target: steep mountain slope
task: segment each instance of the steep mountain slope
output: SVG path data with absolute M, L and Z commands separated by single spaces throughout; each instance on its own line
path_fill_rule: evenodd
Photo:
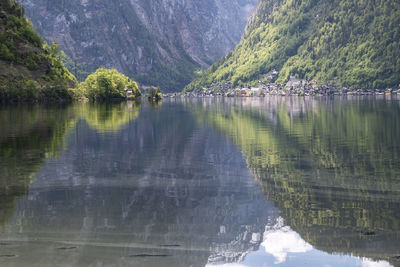
M 78 0 L 66 1 L 34 0 L 20 0 L 27 10 L 28 16 L 32 21 L 36 29 L 47 39 L 59 43 L 61 48 L 74 60 L 86 66 L 85 72 L 91 72 L 100 66 L 113 67 L 137 80 L 143 85 L 158 85 L 168 90 L 181 90 L 194 76 L 195 70 L 201 67 L 206 67 L 230 51 L 240 39 L 246 25 L 249 12 L 258 0 L 188 0 L 184 1 L 176 0 Z M 73 62 L 70 70 L 80 69 Z M 86 73 L 78 73 L 79 79 L 85 78 Z
M 214 81 L 230 81 L 235 85 L 247 83 L 256 83 L 260 80 L 264 80 L 266 75 L 274 69 L 280 71 L 278 78 L 279 84 L 285 82 L 291 74 L 310 81 L 315 79 L 320 83 L 333 81 L 340 86 L 347 86 L 353 88 L 383 88 L 398 85 L 400 81 L 400 1 L 365 0 L 361 1 L 293 0 L 262 0 L 249 24 L 243 39 L 231 53 L 213 66 L 185 89 L 190 90 L 210 84 Z
M 31 23 L 24 17 L 24 10 L 21 5 L 11 0 L 0 0 L 0 101 L 11 100 L 23 100 L 27 99 L 32 100 L 54 98 L 70 98 L 68 88 L 75 85 L 76 79 L 68 71 L 61 62 L 61 57 L 58 53 L 56 44 L 42 46 L 42 40 L 32 27 Z

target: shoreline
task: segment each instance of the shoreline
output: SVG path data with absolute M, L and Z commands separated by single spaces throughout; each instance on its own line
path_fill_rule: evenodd
M 295 91 L 291 90 L 273 91 L 264 91 L 263 89 L 255 88 L 250 89 L 243 89 L 238 91 L 232 92 L 197 92 L 175 93 L 167 93 L 163 94 L 163 98 L 189 98 L 200 97 L 198 98 L 207 97 L 217 97 L 240 98 L 260 98 L 270 96 L 280 96 L 285 97 L 290 96 L 303 97 L 312 96 L 310 97 L 333 96 L 400 96 L 400 89 L 373 90 L 357 90 L 335 91 L 327 91 L 323 92 L 317 91 L 309 92 L 311 91 Z

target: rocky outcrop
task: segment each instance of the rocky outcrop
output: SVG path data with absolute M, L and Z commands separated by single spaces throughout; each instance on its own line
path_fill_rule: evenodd
M 168 91 L 178 91 L 193 78 L 195 70 L 201 67 L 206 67 L 230 51 L 240 39 L 245 27 L 249 13 L 258 0 L 208 0 L 204 1 L 188 0 L 120 0 L 116 2 L 109 0 L 80 0 L 55 2 L 48 0 L 19 0 L 23 4 L 36 29 L 47 39 L 59 43 L 61 48 L 75 61 L 86 66 L 86 72 L 90 72 L 101 66 L 115 67 L 120 71 L 138 80 L 143 85 L 159 85 Z M 85 77 L 86 73 L 75 73 L 81 79 Z M 72 72 L 76 69 L 75 64 L 71 64 Z

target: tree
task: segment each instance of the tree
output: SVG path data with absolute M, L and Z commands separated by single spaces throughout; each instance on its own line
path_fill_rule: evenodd
M 162 95 L 160 87 L 155 88 L 151 87 L 151 89 L 150 87 L 147 93 L 147 97 L 149 101 L 158 101 L 162 99 Z
M 99 100 L 122 99 L 127 97 L 127 91 L 131 91 L 134 98 L 135 97 L 142 96 L 137 83 L 126 76 L 122 74 L 118 73 L 117 69 L 108 69 L 101 67 L 93 73 L 89 75 L 85 81 L 79 84 L 78 89 L 79 93 L 84 96 L 92 100 Z

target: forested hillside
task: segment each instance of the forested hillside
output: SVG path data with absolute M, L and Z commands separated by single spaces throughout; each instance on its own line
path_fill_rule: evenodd
M 60 48 L 71 58 L 68 62 L 69 68 L 79 80 L 84 80 L 88 74 L 100 67 L 114 68 L 137 81 L 142 85 L 153 86 L 159 86 L 165 91 L 179 91 L 195 77 L 196 70 L 207 67 L 230 51 L 239 41 L 244 31 L 250 11 L 259 0 L 206 0 L 202 1 L 194 0 L 181 1 L 175 0 L 166 1 L 156 0 L 89 0 L 81 1 L 77 0 L 65 1 L 41 0 L 19 0 L 27 10 L 27 14 L 42 37 L 60 44 Z
M 262 0 L 250 22 L 243 38 L 234 50 L 221 60 L 206 71 L 185 89 L 190 90 L 209 85 L 214 82 L 229 81 L 234 85 L 255 84 L 260 80 L 264 81 L 267 74 L 275 69 L 279 71 L 277 82 L 282 83 L 286 82 L 292 74 L 299 78 L 303 78 L 309 81 L 316 80 L 319 84 L 330 82 L 340 86 L 363 89 L 370 88 L 382 89 L 399 85 L 400 79 L 400 1 L 368 0 L 357 0 L 353 1 L 345 0 L 281 0 L 277 1 L 267 0 Z
M 50 45 L 43 45 L 41 37 L 36 33 L 31 24 L 24 16 L 24 10 L 22 6 L 12 0 L 0 0 L 0 101 L 11 100 L 32 100 L 55 99 L 67 99 L 72 98 L 68 88 L 75 86 L 76 80 L 74 76 L 66 69 L 61 61 L 62 57 L 62 53 L 58 53 L 58 46 L 54 43 Z

